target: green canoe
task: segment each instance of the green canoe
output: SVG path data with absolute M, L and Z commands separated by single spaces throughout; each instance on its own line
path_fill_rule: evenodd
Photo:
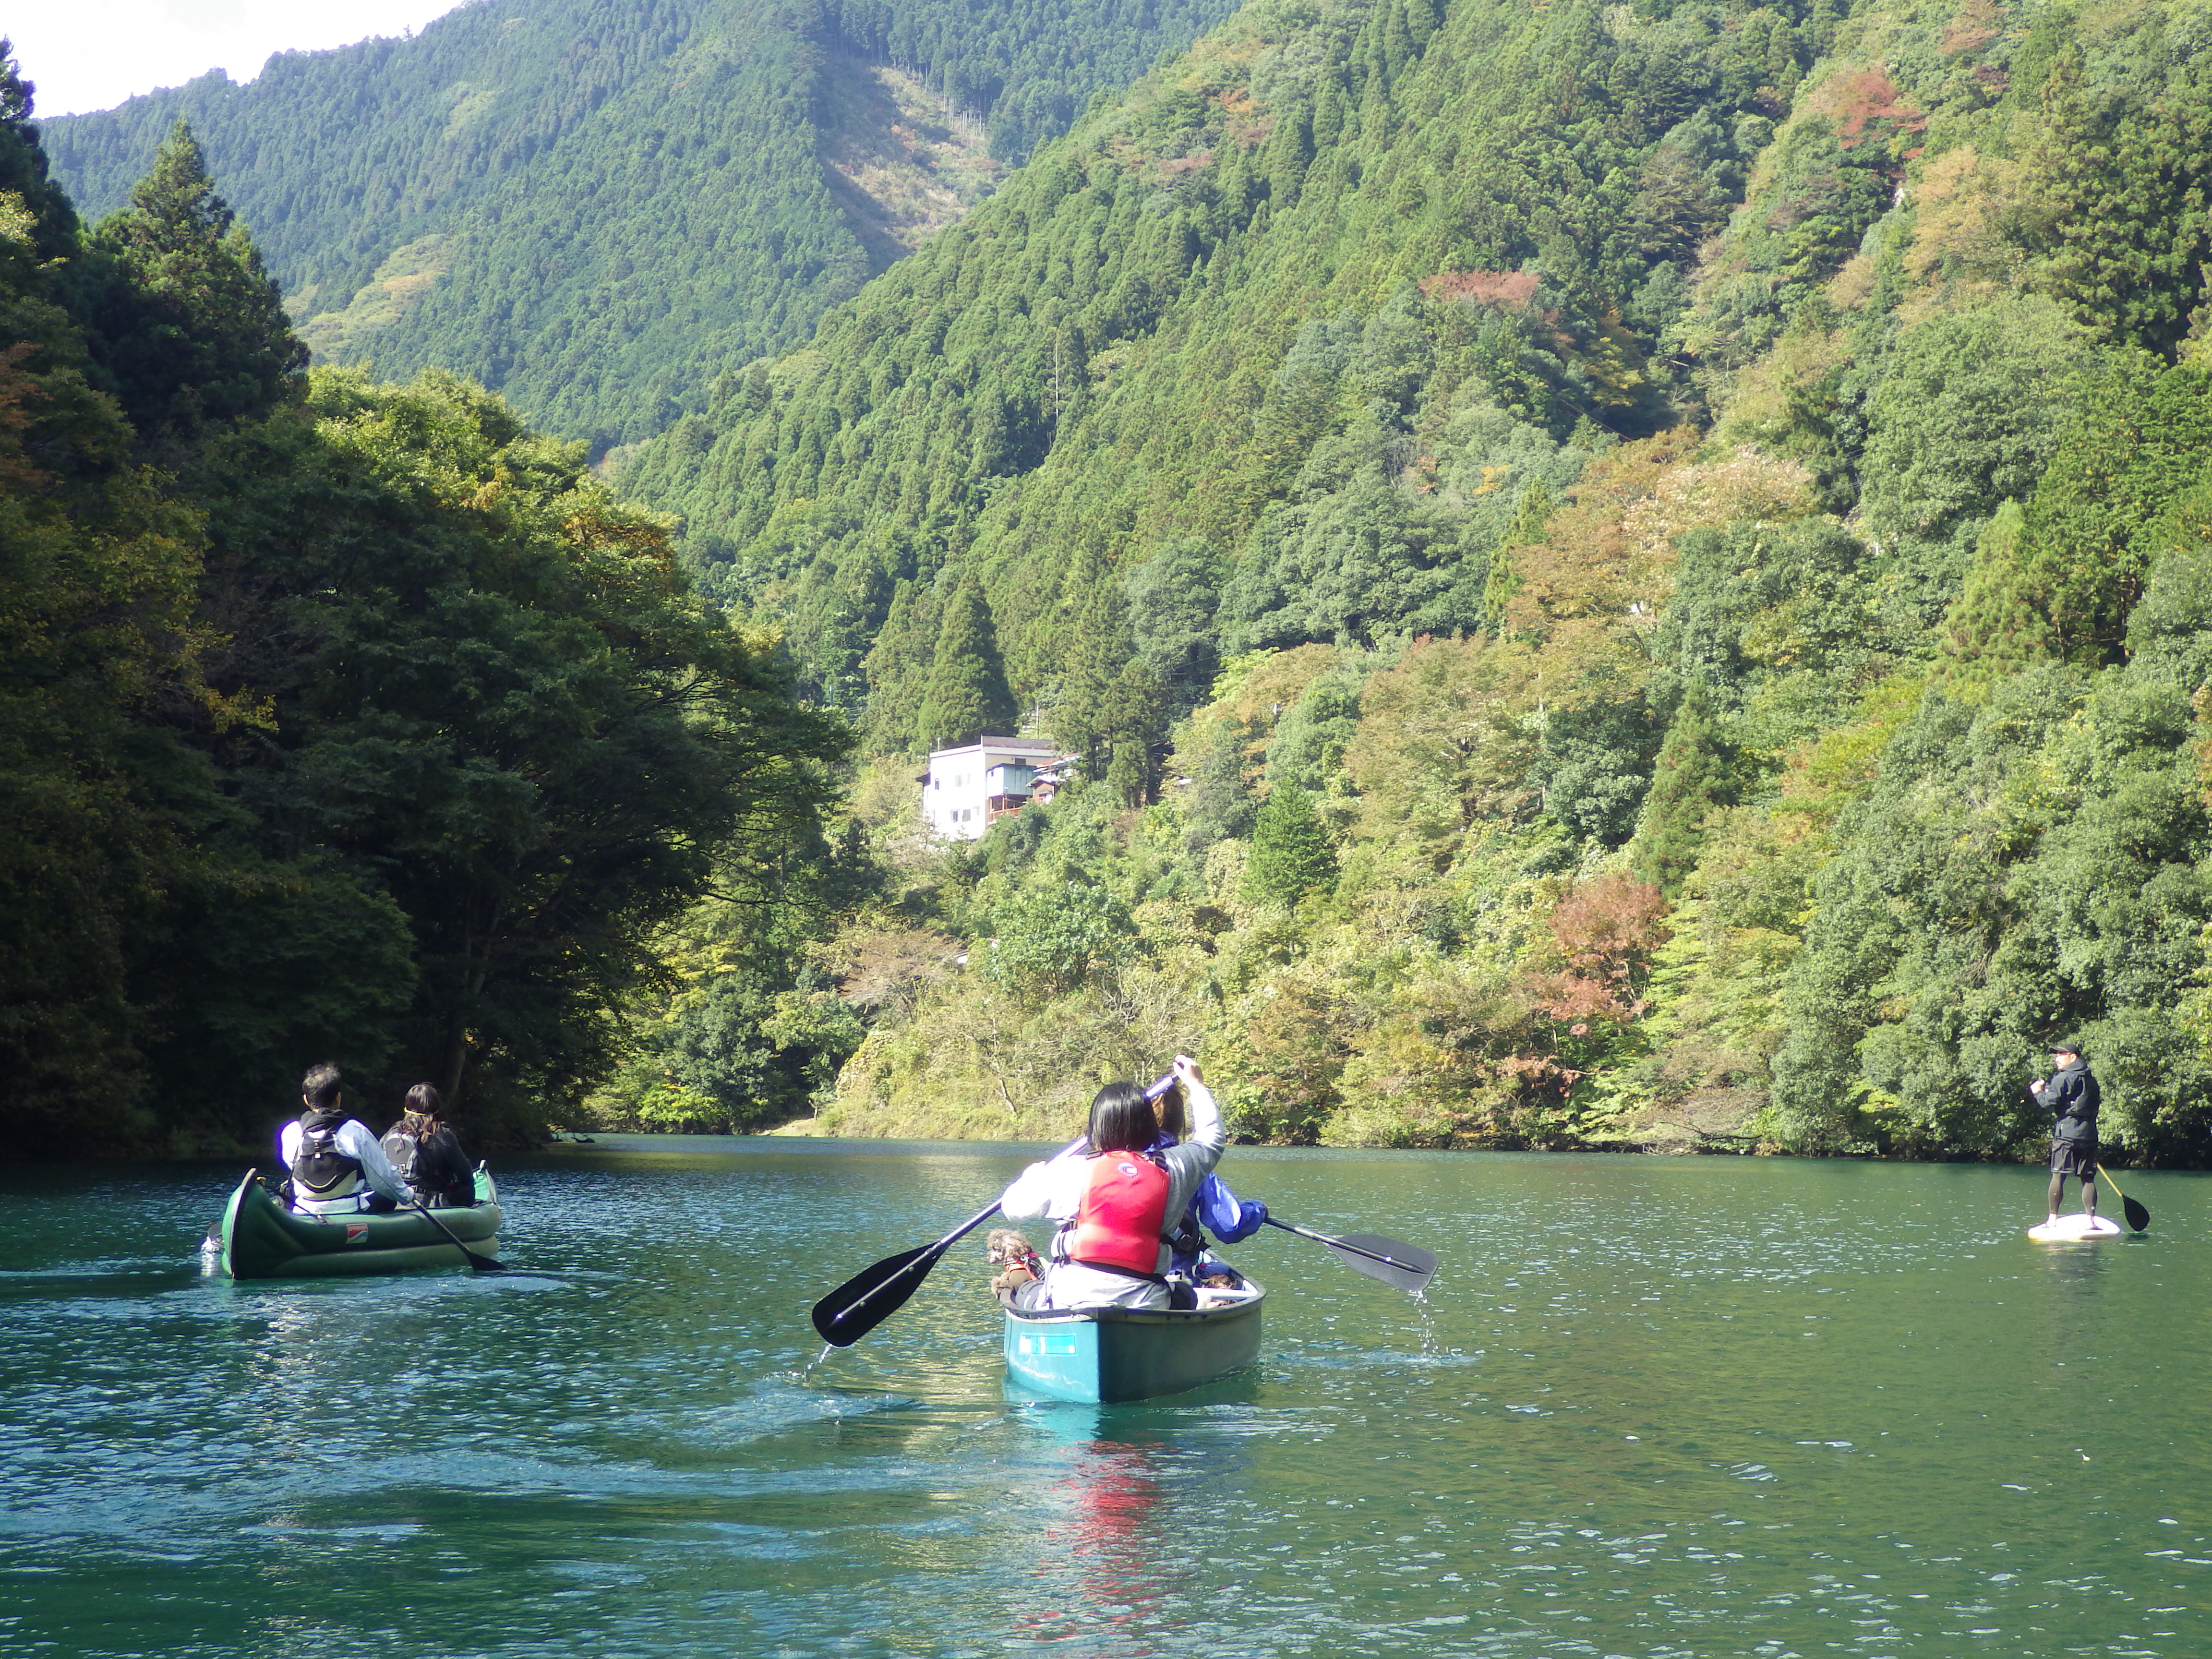
M 433 1222 L 413 1212 L 319 1217 L 289 1211 L 251 1170 L 231 1195 L 210 1242 L 219 1249 L 222 1272 L 237 1279 L 372 1273 L 465 1265 L 464 1255 Z M 480 1167 L 474 1176 L 477 1203 L 473 1207 L 435 1209 L 436 1220 L 478 1255 L 495 1256 L 501 1213 L 491 1176 Z

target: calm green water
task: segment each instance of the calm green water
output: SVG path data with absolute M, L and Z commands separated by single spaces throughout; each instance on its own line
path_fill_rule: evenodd
M 1274 1291 L 1257 1375 L 1157 1407 L 1085 1408 L 1009 1400 L 978 1248 L 960 1247 L 904 1314 L 812 1372 L 806 1305 L 861 1263 L 925 1240 L 980 1205 L 1020 1164 L 1019 1148 L 662 1141 L 565 1151 L 503 1171 L 514 1274 L 240 1286 L 203 1276 L 195 1249 L 226 1184 L 207 1168 L 15 1171 L 0 1177 L 0 1652 L 13 1655 L 750 1656 L 1948 1656 L 2212 1655 L 2212 1183 L 2184 1175 L 2132 1178 L 2156 1224 L 2126 1242 L 2045 1249 L 2020 1237 L 2040 1210 L 2040 1171 L 1766 1161 L 1234 1152 L 1225 1174 L 1292 1220 L 1428 1243 L 1445 1261 L 1425 1307 L 1342 1270 L 1320 1249 L 1273 1231 L 1236 1252 Z

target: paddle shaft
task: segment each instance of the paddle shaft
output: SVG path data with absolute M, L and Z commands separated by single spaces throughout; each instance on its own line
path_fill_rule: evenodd
M 508 1271 L 505 1264 L 471 1250 L 451 1230 L 432 1215 L 428 1206 L 418 1200 L 412 1207 L 447 1238 L 463 1255 L 472 1271 L 479 1273 L 494 1273 Z
M 1264 1218 L 1266 1224 L 1274 1226 L 1314 1242 L 1321 1243 L 1333 1249 L 1343 1251 L 1395 1267 L 1409 1267 L 1411 1264 L 1399 1261 L 1392 1257 L 1347 1243 L 1338 1238 L 1279 1220 L 1271 1215 Z
M 926 1249 L 900 1273 L 869 1290 L 842 1310 L 848 1316 L 857 1312 L 895 1285 L 904 1284 L 908 1287 L 898 1298 L 902 1302 L 912 1294 L 912 1289 L 936 1264 L 952 1244 L 1000 1213 L 1001 1205 L 995 1201 Z

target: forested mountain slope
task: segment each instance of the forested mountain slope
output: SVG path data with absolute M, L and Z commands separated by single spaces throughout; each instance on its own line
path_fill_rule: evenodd
M 296 1110 L 302 1068 L 333 1058 L 346 1070 L 349 1107 L 380 1125 L 415 1081 L 447 1088 L 479 1142 L 526 1143 L 625 1050 L 624 1008 L 666 983 L 654 936 L 711 890 L 770 917 L 832 865 L 818 823 L 842 731 L 795 704 L 772 640 L 734 630 L 691 598 L 657 516 L 615 501 L 574 445 L 535 434 L 483 389 L 434 372 L 400 386 L 306 364 L 270 281 L 187 137 L 166 143 L 122 210 L 88 234 L 47 174 L 25 88 L 0 41 L 0 1121 L 15 1156 L 234 1153 Z
M 1261 0 L 1040 156 L 987 204 L 829 315 L 809 346 L 750 368 L 636 458 L 627 479 L 685 516 L 688 556 L 725 601 L 781 624 L 814 693 L 854 711 L 884 765 L 862 788 L 908 865 L 906 895 L 848 933 L 833 964 L 869 1025 L 830 1110 L 856 1130 L 970 1121 L 982 1133 L 1073 1109 L 1097 1079 L 1203 1042 L 1252 1132 L 1292 1139 L 1525 1146 L 1724 1135 L 1790 1147 L 2005 1157 L 2040 1144 L 2024 1087 L 2046 1041 L 2073 1030 L 2105 1078 L 2111 1140 L 2173 1161 L 2205 1155 L 2212 867 L 2206 817 L 2212 369 L 2203 346 L 2212 27 L 2191 5 L 1638 5 L 1413 0 Z M 901 824 L 914 753 L 972 727 L 1000 659 L 1020 703 L 1083 758 L 1091 784 L 999 826 L 976 852 L 929 853 Z M 672 1061 L 670 1075 L 711 1096 L 712 1066 Z
M 719 373 L 803 337 L 823 311 L 988 191 L 998 166 L 1061 130 L 1095 91 L 1119 84 L 1227 10 L 1218 0 L 1073 7 L 1037 0 L 921 1 L 893 8 L 874 0 L 478 0 L 406 40 L 375 40 L 336 52 L 283 54 L 242 88 L 219 74 L 99 113 L 44 124 L 58 176 L 94 218 L 117 206 L 177 119 L 187 120 L 281 283 L 305 337 L 325 361 L 372 359 L 386 374 L 436 366 L 478 378 L 554 428 L 604 447 L 645 436 L 703 399 Z

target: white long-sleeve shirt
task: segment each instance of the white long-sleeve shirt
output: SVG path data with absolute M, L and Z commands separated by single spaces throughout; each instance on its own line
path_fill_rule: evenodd
M 336 1151 L 361 1163 L 364 1179 L 371 1188 L 408 1205 L 414 1201 L 406 1183 L 384 1152 L 379 1140 L 360 1121 L 349 1119 L 339 1126 L 333 1139 Z M 361 1209 L 358 1192 L 319 1200 L 295 1189 L 295 1207 L 307 1213 L 357 1213 Z M 279 1136 L 279 1148 L 284 1168 L 289 1173 L 299 1155 L 303 1133 L 297 1120 L 285 1125 Z
M 1183 1216 L 1198 1188 L 1218 1164 L 1228 1141 L 1217 1103 L 1205 1085 L 1186 1079 L 1184 1085 L 1193 1131 L 1187 1139 L 1158 1153 L 1170 1179 L 1169 1200 L 1164 1213 L 1170 1228 Z M 1005 1191 L 1000 1208 L 1010 1220 L 1068 1222 L 1076 1218 L 1089 1178 L 1091 1159 L 1086 1148 L 1029 1166 Z M 1169 1298 L 1164 1286 L 1061 1261 L 1049 1267 L 1036 1306 L 1059 1309 L 1165 1307 Z M 1170 1249 L 1162 1243 L 1154 1271 L 1164 1275 L 1170 1263 Z

